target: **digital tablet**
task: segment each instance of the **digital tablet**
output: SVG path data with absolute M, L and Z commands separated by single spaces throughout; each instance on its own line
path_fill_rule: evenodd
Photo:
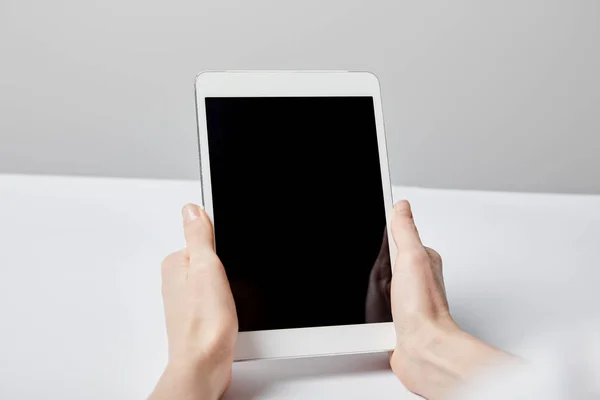
M 214 224 L 216 251 L 225 268 L 236 304 L 239 326 L 236 360 L 310 356 L 391 350 L 395 344 L 395 335 L 391 318 L 388 284 L 395 250 L 387 232 L 393 208 L 379 82 L 373 74 L 362 72 L 282 71 L 224 71 L 200 73 L 196 79 L 196 97 L 203 205 Z

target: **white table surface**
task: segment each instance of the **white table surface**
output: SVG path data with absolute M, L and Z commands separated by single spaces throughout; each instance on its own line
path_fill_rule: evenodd
M 166 341 L 160 293 L 160 263 L 166 254 L 183 246 L 179 209 L 184 203 L 199 201 L 199 183 L 184 181 L 143 180 L 0 175 L 0 398 L 14 400 L 47 399 L 142 399 L 150 392 L 166 360 Z M 442 253 L 449 298 L 454 315 L 463 327 L 491 343 L 512 350 L 522 339 L 590 310 L 600 302 L 600 196 L 518 194 L 394 188 L 396 199 L 410 198 L 424 242 Z M 389 371 L 385 354 L 251 362 L 235 364 L 233 382 L 226 399 L 275 398 L 322 399 L 413 399 Z M 352 201 L 352 188 L 347 188 L 346 201 Z M 241 204 L 246 193 L 239 193 Z

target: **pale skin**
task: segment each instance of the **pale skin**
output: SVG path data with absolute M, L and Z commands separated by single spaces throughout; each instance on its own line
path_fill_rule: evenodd
M 169 360 L 164 372 L 148 400 L 211 400 L 220 398 L 230 384 L 237 330 L 237 317 L 233 298 L 223 266 L 215 253 L 213 229 L 209 218 L 200 207 L 190 204 L 183 208 L 184 231 L 186 240 L 186 248 L 168 256 L 162 264 L 163 296 L 169 347 Z M 391 369 L 409 390 L 431 400 L 441 399 L 481 367 L 511 356 L 483 342 L 461 330 L 450 314 L 442 274 L 442 260 L 438 253 L 422 245 L 408 201 L 401 201 L 394 206 L 391 230 L 398 250 L 391 285 L 391 307 L 397 337 L 396 346 L 390 358 Z

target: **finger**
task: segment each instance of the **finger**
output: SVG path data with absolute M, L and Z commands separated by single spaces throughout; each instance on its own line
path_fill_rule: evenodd
M 434 273 L 435 278 L 439 286 L 441 287 L 444 294 L 446 293 L 445 285 L 443 275 L 443 263 L 441 255 L 433 249 L 426 247 L 424 247 L 431 261 L 430 265 L 432 266 Z
M 392 273 L 390 257 L 389 242 L 387 233 L 387 229 L 384 229 L 384 233 L 381 247 L 373 268 L 375 274 L 374 278 L 378 281 L 387 280 L 391 280 Z
M 197 205 L 193 204 L 187 204 L 182 210 L 185 239 L 189 254 L 191 260 L 206 255 L 207 252 L 214 252 L 214 235 L 212 225 L 205 211 Z
M 218 315 L 223 312 L 229 315 L 235 316 L 235 306 L 226 273 L 215 251 L 213 227 L 207 214 L 201 207 L 193 204 L 187 204 L 182 211 L 185 237 L 189 259 L 189 269 L 185 279 L 196 295 L 201 297 L 206 310 L 211 310 L 212 315 Z M 237 329 L 237 318 L 236 320 L 236 331 Z
M 431 265 L 437 270 L 442 271 L 442 267 L 443 263 L 441 255 L 435 250 L 431 248 L 427 247 L 425 247 L 425 249 L 431 261 Z
M 161 269 L 163 277 L 169 274 L 171 270 L 187 266 L 189 259 L 187 249 L 183 249 L 170 254 L 163 260 L 161 265 Z
M 403 252 L 423 248 L 417 229 L 415 225 L 410 204 L 407 200 L 403 200 L 395 204 L 392 220 L 392 233 L 398 252 Z
M 187 249 L 183 249 L 168 255 L 161 264 L 161 272 L 163 287 L 163 292 L 167 287 L 171 287 L 173 283 L 181 281 L 185 275 L 180 272 L 186 269 L 189 264 L 189 259 Z

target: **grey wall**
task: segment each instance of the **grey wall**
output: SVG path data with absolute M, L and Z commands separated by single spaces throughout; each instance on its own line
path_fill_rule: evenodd
M 0 0 L 0 172 L 71 174 L 198 179 L 192 83 L 197 71 L 208 69 L 353 69 L 374 71 L 381 79 L 393 182 L 399 184 L 435 187 L 600 193 L 600 2 L 596 0 L 421 1 L 317 0 L 292 1 L 272 0 L 169 0 L 38 1 Z

